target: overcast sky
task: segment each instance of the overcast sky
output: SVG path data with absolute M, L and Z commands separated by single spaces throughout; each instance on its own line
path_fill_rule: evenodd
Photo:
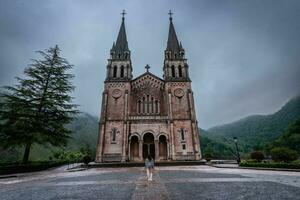
M 121 13 L 124 8 L 128 14 L 125 21 L 128 41 L 132 57 L 134 76 L 138 76 L 145 71 L 144 66 L 149 63 L 151 72 L 162 77 L 163 57 L 166 46 L 169 22 L 167 13 L 170 8 L 174 13 L 173 19 L 177 35 L 186 51 L 196 104 L 196 109 L 200 127 L 207 128 L 236 120 L 252 114 L 267 114 L 275 112 L 291 98 L 299 94 L 300 88 L 300 0 L 243 0 L 227 1 L 211 0 L 185 1 L 139 0 L 125 1 L 47 0 L 0 0 L 0 86 L 16 83 L 14 77 L 21 76 L 24 69 L 30 62 L 30 58 L 37 58 L 36 50 L 42 50 L 58 44 L 62 50 L 62 54 L 70 63 L 75 65 L 73 72 L 76 77 L 74 81 L 76 89 L 73 95 L 76 103 L 80 104 L 80 110 L 99 116 L 101 97 L 107 61 L 112 43 L 116 40 L 121 21 Z

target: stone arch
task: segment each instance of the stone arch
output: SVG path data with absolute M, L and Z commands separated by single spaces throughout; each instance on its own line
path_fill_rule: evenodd
M 141 138 L 143 143 L 142 150 L 143 154 L 143 159 L 145 159 L 150 155 L 154 160 L 156 155 L 155 150 L 158 148 L 154 145 L 157 143 L 155 139 L 155 135 L 153 131 L 151 130 L 146 130 L 148 131 L 144 131 Z
M 167 134 L 163 132 L 161 132 L 156 136 L 156 140 L 159 140 L 159 137 L 163 135 L 164 136 L 165 136 L 168 141 L 169 139 L 169 138 Z
M 139 141 L 140 139 L 141 141 L 141 139 L 140 135 L 136 132 L 135 133 L 131 133 L 130 137 L 129 135 L 129 139 L 130 141 L 133 136 L 137 136 Z
M 158 138 L 159 138 L 158 143 L 158 155 L 160 160 L 167 160 L 168 156 L 168 145 L 169 141 L 168 143 L 167 136 L 165 134 L 161 134 Z
M 135 134 L 130 135 L 129 140 L 129 160 L 132 161 L 138 161 L 139 159 L 139 143 L 140 145 L 139 135 L 137 133 L 133 133 Z
M 151 133 L 155 139 L 155 132 L 152 130 L 145 130 L 147 131 L 143 131 L 140 138 L 141 138 L 142 141 L 144 139 L 144 135 L 147 133 Z

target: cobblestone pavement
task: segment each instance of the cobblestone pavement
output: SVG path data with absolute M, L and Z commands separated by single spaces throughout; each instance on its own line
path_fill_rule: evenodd
M 245 199 L 249 200 L 266 199 L 285 199 L 300 200 L 300 172 L 292 172 L 238 169 L 229 169 L 217 168 L 206 166 L 179 166 L 174 167 L 157 167 L 154 173 L 153 181 L 147 181 L 145 172 L 143 168 L 107 168 L 91 169 L 83 171 L 69 172 L 59 169 L 23 175 L 16 178 L 0 179 L 0 200 L 14 200 L 18 199 L 27 200 L 31 199 L 44 200 L 77 199 L 132 199 L 136 200 L 143 199 L 216 199 Z

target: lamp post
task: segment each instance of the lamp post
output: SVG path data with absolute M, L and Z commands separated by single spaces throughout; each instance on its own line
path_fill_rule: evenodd
M 237 137 L 233 137 L 233 139 L 235 143 L 237 154 L 237 160 L 238 164 L 240 164 L 240 160 L 241 162 L 240 157 L 239 150 L 237 142 L 238 142 L 237 139 Z

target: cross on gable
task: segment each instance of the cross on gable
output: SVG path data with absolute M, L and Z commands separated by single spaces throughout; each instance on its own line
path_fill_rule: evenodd
M 123 12 L 121 13 L 123 20 L 126 13 L 127 14 L 124 9 Z
M 173 11 L 169 10 L 169 13 L 168 13 L 170 17 L 170 19 L 172 19 L 172 15 L 175 14 L 171 12 Z
M 147 64 L 145 67 L 145 68 L 147 71 L 148 72 L 149 72 L 150 66 Z

